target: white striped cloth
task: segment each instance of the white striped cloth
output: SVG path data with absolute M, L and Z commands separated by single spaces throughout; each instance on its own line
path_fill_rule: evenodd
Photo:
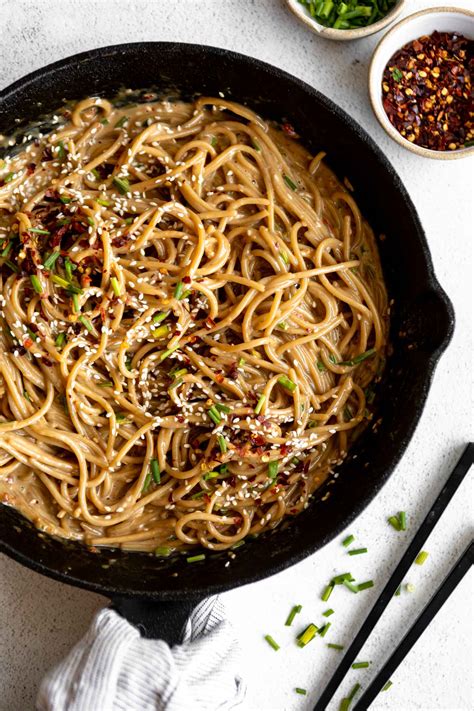
M 240 658 L 240 648 L 220 600 L 215 597 L 204 601 L 195 608 L 187 621 L 182 644 L 171 648 L 163 640 L 152 640 L 141 637 L 139 631 L 112 609 L 104 609 L 97 614 L 87 633 L 63 661 L 50 671 L 41 683 L 36 706 L 38 711 L 187 711 L 225 711 L 239 707 L 245 697 L 245 686 L 238 673 Z

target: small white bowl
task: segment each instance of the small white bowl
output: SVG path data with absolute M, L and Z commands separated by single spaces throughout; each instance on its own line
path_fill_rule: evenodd
M 310 14 L 307 8 L 297 0 L 286 0 L 286 4 L 294 15 L 314 32 L 319 35 L 325 38 L 340 41 L 353 40 L 369 36 L 383 29 L 393 22 L 400 14 L 405 4 L 406 0 L 398 0 L 392 10 L 380 20 L 365 27 L 345 30 L 327 27 L 317 22 Z
M 440 7 L 423 10 L 405 18 L 388 31 L 378 44 L 373 55 L 369 69 L 369 95 L 372 107 L 380 124 L 391 137 L 402 146 L 421 156 L 437 159 L 450 160 L 474 155 L 474 146 L 450 151 L 438 151 L 424 148 L 413 143 L 404 138 L 391 123 L 383 107 L 382 100 L 382 79 L 385 68 L 393 54 L 406 44 L 422 36 L 431 34 L 436 30 L 442 32 L 457 32 L 470 39 L 474 39 L 474 12 L 465 9 L 446 7 Z

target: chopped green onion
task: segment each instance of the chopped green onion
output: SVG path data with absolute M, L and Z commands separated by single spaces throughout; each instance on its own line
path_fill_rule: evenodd
M 124 177 L 122 178 L 116 176 L 112 179 L 113 184 L 122 195 L 124 195 L 130 192 L 130 185 L 128 179 Z
M 331 608 L 330 608 L 323 613 L 322 613 L 324 617 L 328 617 L 334 614 L 334 610 Z
M 372 348 L 361 354 L 347 361 L 340 361 L 338 365 L 349 366 L 353 366 L 358 364 L 374 355 L 377 350 Z
M 331 625 L 331 622 L 327 622 L 323 627 L 319 629 L 318 634 L 322 637 L 324 637 L 329 629 Z
M 394 68 L 394 69 L 392 72 L 392 77 L 394 81 L 398 83 L 402 80 L 403 76 L 403 73 L 398 68 Z
M 65 258 L 65 267 L 66 277 L 69 283 L 70 281 L 71 283 L 73 276 L 73 271 L 75 267 L 69 258 Z
M 231 546 L 232 549 L 234 550 L 241 547 L 241 546 L 245 545 L 245 540 L 241 539 Z
M 154 551 L 154 554 L 161 557 L 168 557 L 171 553 L 172 552 L 170 548 L 163 546 L 159 546 L 161 547 L 157 547 Z
M 104 118 L 99 122 L 103 125 L 108 125 L 109 123 L 108 119 L 106 118 Z
M 285 625 L 286 626 L 291 626 L 292 623 L 296 615 L 300 613 L 302 609 L 302 605 L 295 605 L 291 610 L 286 620 Z
M 400 584 L 394 594 L 394 596 L 400 596 L 401 592 L 401 586 Z
M 203 496 L 206 492 L 203 490 L 200 491 L 190 496 L 191 499 L 197 499 Z
M 302 695 L 306 695 L 307 693 L 306 689 L 301 688 L 297 687 L 296 686 L 295 691 L 296 693 Z
M 102 179 L 101 178 L 101 176 L 99 172 L 96 168 L 94 168 L 91 170 L 91 174 L 98 180 Z
M 205 473 L 203 477 L 202 478 L 207 481 L 207 480 L 211 479 L 216 478 L 220 475 L 220 472 L 218 471 L 210 471 L 206 473 Z
M 64 159 L 66 154 L 65 151 L 64 145 L 62 141 L 59 141 L 58 144 L 57 152 L 57 156 L 61 159 Z
M 349 581 L 353 581 L 354 579 L 350 573 L 344 573 L 333 578 L 331 582 L 331 584 L 336 585 L 343 584 L 346 580 Z
M 382 691 L 387 691 L 393 684 L 394 683 L 390 680 L 388 680 L 382 689 Z
M 31 399 L 27 391 L 25 390 L 23 390 L 23 395 L 27 401 L 31 403 Z
M 427 559 L 429 555 L 430 554 L 426 551 L 421 551 L 417 556 L 415 560 L 415 564 L 419 565 L 423 565 L 424 563 Z
M 390 524 L 395 530 L 400 531 L 401 529 L 400 523 L 399 519 L 395 516 L 391 516 L 387 519 Z
M 164 324 L 162 325 L 151 329 L 151 334 L 152 334 L 154 338 L 158 339 L 159 338 L 166 337 L 169 333 L 169 329 L 168 325 Z
M 151 474 L 152 473 L 148 472 L 145 478 L 144 483 L 142 490 L 142 493 L 145 493 L 148 489 L 150 485 L 151 481 Z
M 98 334 L 94 326 L 90 320 L 86 317 L 83 315 L 79 316 L 78 321 L 86 328 L 88 332 L 96 336 L 98 336 Z
M 354 585 L 348 580 L 344 580 L 343 583 L 350 591 L 354 593 L 358 593 L 360 591 L 359 590 L 358 586 Z
M 270 646 L 276 651 L 277 651 L 281 648 L 280 647 L 274 639 L 269 635 L 265 635 L 264 639 L 265 639 Z
M 282 321 L 277 324 L 280 329 L 283 330 L 287 330 L 288 328 L 288 324 L 286 322 Z
M 7 184 L 13 180 L 15 174 L 14 172 L 10 172 L 4 176 L 3 181 L 4 184 Z
M 13 244 L 10 240 L 7 245 L 3 250 L 0 256 L 3 258 L 9 257 L 8 256 L 13 246 Z
M 168 357 L 180 347 L 179 343 L 174 346 L 173 347 L 168 349 L 161 353 L 160 358 L 160 363 Z
M 227 451 L 227 444 L 226 440 L 223 435 L 219 435 L 217 438 L 219 446 L 221 453 L 226 453 Z
M 312 623 L 297 637 L 297 642 L 298 646 L 302 648 L 302 647 L 306 646 L 309 642 L 313 640 L 319 629 Z
M 251 141 L 252 145 L 256 151 L 260 152 L 261 150 L 260 146 L 254 138 L 251 138 Z
M 98 387 L 105 388 L 113 388 L 114 386 L 114 385 L 113 381 L 109 380 L 104 380 L 103 382 L 97 383 Z
M 176 285 L 174 291 L 174 298 L 178 300 L 180 300 L 182 297 L 184 289 L 184 283 L 180 281 Z
M 266 398 L 265 394 L 261 394 L 259 398 L 256 406 L 254 410 L 255 414 L 260 414 L 261 411 L 265 403 Z
M 297 388 L 297 385 L 285 375 L 283 375 L 278 378 L 277 382 L 281 385 L 286 389 L 292 392 Z
M 217 145 L 217 139 L 214 135 L 211 139 L 210 144 L 211 142 L 211 146 L 215 148 Z
M 160 323 L 164 320 L 166 319 L 170 312 L 168 311 L 166 312 L 162 312 L 155 315 L 152 320 L 153 323 Z
M 374 582 L 371 580 L 365 582 L 360 584 L 357 586 L 358 590 L 358 591 L 362 591 L 366 589 L 372 588 L 374 586 Z
M 279 255 L 283 262 L 287 265 L 289 265 L 289 258 L 287 254 L 288 253 L 282 252 L 280 250 Z
M 338 362 L 334 354 L 332 353 L 331 352 L 328 356 L 328 360 L 333 364 L 338 364 Z
M 332 643 L 328 643 L 327 646 L 329 648 L 334 649 L 340 651 L 344 649 L 344 646 L 342 645 Z
M 398 517 L 400 525 L 400 530 L 405 531 L 407 528 L 407 520 L 406 513 L 405 511 L 401 511 L 400 513 L 399 511 Z
M 64 195 L 60 195 L 59 197 L 60 201 L 64 204 L 69 204 L 71 201 L 72 203 L 72 198 Z
M 35 342 L 39 341 L 39 337 L 32 329 L 28 328 L 27 327 L 27 331 L 32 340 L 37 341 Z
M 204 553 L 196 555 L 192 556 L 191 556 L 186 559 L 188 563 L 192 563 L 201 561 L 205 560 L 206 556 L 206 554 Z
M 51 277 L 52 281 L 56 284 L 71 292 L 73 294 L 83 294 L 83 290 L 79 287 L 76 286 L 58 275 L 54 274 Z
M 409 583 L 405 586 L 407 592 L 412 593 L 415 591 L 415 587 L 413 584 Z
M 231 408 L 218 402 L 213 406 L 219 411 L 219 412 L 227 414 L 231 412 Z
M 73 309 L 74 313 L 79 313 L 80 311 L 80 306 L 78 296 L 77 294 L 73 293 L 72 295 Z
M 342 544 L 344 547 L 348 547 L 355 539 L 356 538 L 352 535 L 348 535 L 350 536 L 346 537 L 342 543 Z
M 97 199 L 96 202 L 100 205 L 106 207 L 110 206 L 110 202 L 108 200 L 102 199 Z
M 365 662 L 356 662 L 351 665 L 352 669 L 368 668 L 370 663 L 367 661 L 363 661 Z
M 43 293 L 43 288 L 40 279 L 35 275 L 31 275 L 30 278 L 31 283 L 35 292 L 40 295 Z
M 10 260 L 6 260 L 5 263 L 5 265 L 9 267 L 13 272 L 18 273 L 20 271 L 17 265 L 15 264 Z
M 212 407 L 208 409 L 207 413 L 210 418 L 216 425 L 220 424 L 222 418 L 221 417 L 219 412 L 214 405 Z
M 321 597 L 322 600 L 326 602 L 327 602 L 330 596 L 333 591 L 335 585 L 329 584 L 325 589 Z
M 128 120 L 128 116 L 124 115 L 116 122 L 114 128 L 119 128 L 123 127 Z
M 352 549 L 348 551 L 348 554 L 352 556 L 361 554 L 369 552 L 367 548 L 360 548 L 358 549 Z
M 298 190 L 297 189 L 297 186 L 289 176 L 285 174 L 283 177 L 285 182 L 290 189 L 294 191 Z
M 93 227 L 95 226 L 95 221 L 89 216 L 87 216 L 86 219 L 89 225 Z
M 156 484 L 160 484 L 161 480 L 161 474 L 158 461 L 156 458 L 152 458 L 150 464 L 151 473 L 154 480 Z
M 43 263 L 45 270 L 49 270 L 53 268 L 56 262 L 60 255 L 60 251 L 58 250 L 54 250 L 56 251 L 51 252 L 48 256 Z
M 170 376 L 171 376 L 175 379 L 177 379 L 181 377 L 183 375 L 187 374 L 188 372 L 186 368 L 181 368 L 183 369 L 172 369 L 174 370 L 170 372 Z
M 66 340 L 66 334 L 63 332 L 57 335 L 55 340 L 55 344 L 57 348 L 61 348 L 64 344 Z
M 269 462 L 268 467 L 268 477 L 273 480 L 277 479 L 279 464 L 278 460 L 274 460 Z
M 241 358 L 239 358 L 238 362 L 238 366 L 241 367 L 244 365 L 246 361 L 245 360 L 242 356 Z
M 121 294 L 120 287 L 118 280 L 116 277 L 111 277 L 110 281 L 111 283 L 112 289 L 114 293 L 119 298 Z
M 133 222 L 135 218 L 132 216 L 128 217 L 124 220 L 124 221 L 126 225 L 131 225 Z
M 41 228 L 37 228 L 31 227 L 27 230 L 27 232 L 31 232 L 39 234 L 48 235 L 50 234 L 50 231 Z

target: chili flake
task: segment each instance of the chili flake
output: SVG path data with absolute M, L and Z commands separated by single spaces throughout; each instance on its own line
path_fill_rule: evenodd
M 471 73 L 474 68 L 474 42 L 457 33 L 435 32 L 428 36 L 423 36 L 405 45 L 392 56 L 384 70 L 382 85 L 383 106 L 391 123 L 404 138 L 411 142 L 428 149 L 442 151 L 459 149 L 472 144 L 474 140 L 474 98 L 471 82 Z

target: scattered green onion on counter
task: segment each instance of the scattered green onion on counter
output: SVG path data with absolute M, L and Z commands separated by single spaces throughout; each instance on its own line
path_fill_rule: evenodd
M 295 605 L 291 610 L 286 620 L 285 625 L 286 626 L 291 626 L 292 623 L 296 615 L 296 614 L 300 613 L 302 609 L 302 605 Z
M 280 647 L 276 641 L 269 635 L 265 635 L 265 637 L 264 637 L 268 644 L 276 651 L 277 651 L 281 648 Z
M 298 0 L 302 5 L 306 7 L 309 12 L 310 16 L 320 24 L 335 29 L 344 30 L 355 29 L 373 24 L 384 17 L 392 10 L 396 3 L 396 0 Z

